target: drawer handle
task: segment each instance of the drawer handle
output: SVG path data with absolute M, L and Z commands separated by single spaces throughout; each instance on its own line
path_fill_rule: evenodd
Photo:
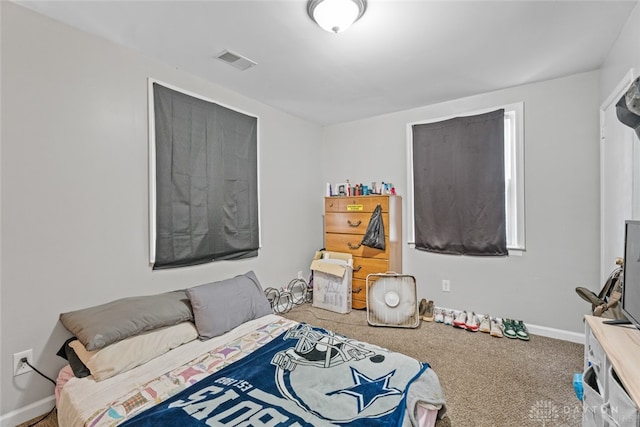
M 357 226 L 361 225 L 362 221 L 360 220 L 359 219 L 356 223 L 352 223 L 351 220 L 349 220 L 347 221 L 349 226 L 352 227 L 359 227 Z
M 358 287 L 360 288 L 354 289 L 353 288 L 352 293 L 358 293 L 362 291 L 362 287 Z
M 357 272 L 361 270 L 362 269 L 362 265 L 358 265 L 358 267 L 353 269 L 354 272 Z
M 361 243 L 358 244 L 354 246 L 355 245 L 352 245 L 349 241 L 347 244 L 350 249 L 355 250 L 360 248 L 361 247 Z

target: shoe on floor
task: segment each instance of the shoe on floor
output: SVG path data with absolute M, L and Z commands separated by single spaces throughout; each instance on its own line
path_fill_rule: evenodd
M 419 313 L 419 317 L 421 320 L 424 314 L 425 314 L 427 306 L 427 302 L 424 298 L 420 300 L 418 308 Z
M 495 318 L 491 318 L 491 324 L 490 335 L 494 337 L 497 337 L 502 338 L 503 336 L 503 327 L 502 323 L 499 319 Z
M 484 315 L 480 323 L 479 330 L 480 332 L 489 333 L 490 333 L 491 329 L 491 323 L 490 316 L 488 315 Z
M 444 310 L 441 308 L 435 308 L 435 314 L 434 319 L 436 323 L 444 323 Z
M 508 338 L 515 339 L 517 338 L 517 334 L 515 328 L 515 321 L 514 321 L 510 319 L 504 319 L 503 322 L 503 334 Z
M 425 321 L 432 322 L 434 319 L 434 302 L 430 299 L 426 304 L 426 308 L 424 313 L 421 318 Z
M 443 321 L 445 325 L 452 325 L 453 319 L 453 315 L 454 317 L 453 311 L 449 310 L 448 310 L 444 312 L 444 317 Z
M 517 338 L 521 339 L 522 340 L 527 341 L 530 339 L 528 334 L 527 329 L 523 321 L 521 320 L 517 320 L 519 321 L 514 321 L 514 329 L 516 333 Z
M 478 331 L 479 327 L 479 323 L 477 315 L 472 311 L 473 312 L 468 313 L 466 318 L 465 325 L 467 331 L 476 332 Z
M 465 326 L 467 316 L 467 312 L 465 311 L 461 311 L 456 314 L 456 315 L 453 321 L 453 326 L 458 328 L 465 329 L 466 329 L 466 324 Z

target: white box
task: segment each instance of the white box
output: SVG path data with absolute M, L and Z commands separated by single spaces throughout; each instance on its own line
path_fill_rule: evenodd
M 315 259 L 310 266 L 313 273 L 313 306 L 343 314 L 350 313 L 352 304 L 352 260 L 345 257 L 337 258 L 331 258 L 331 253 L 324 253 L 324 256 L 329 258 Z

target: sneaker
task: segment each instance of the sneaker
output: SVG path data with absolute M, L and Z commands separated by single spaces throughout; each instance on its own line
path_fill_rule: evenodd
M 436 308 L 435 311 L 435 316 L 434 318 L 435 322 L 440 323 L 444 323 L 444 310 L 440 308 Z
M 515 323 L 516 322 L 510 319 L 504 319 L 503 322 L 503 334 L 508 338 L 514 339 L 517 338 L 517 334 L 514 325 Z
M 422 320 L 430 322 L 434 320 L 434 302 L 430 299 L 426 304 L 426 308 L 424 313 L 422 316 Z
M 503 337 L 503 327 L 502 323 L 499 319 L 495 318 L 491 318 L 491 324 L 490 335 L 494 337 L 499 337 L 499 338 Z
M 484 315 L 480 323 L 479 330 L 480 332 L 489 333 L 490 333 L 491 329 L 491 323 L 490 316 L 486 315 Z
M 444 321 L 443 319 L 445 325 L 452 325 L 453 319 L 453 311 L 449 310 L 447 311 L 445 311 L 444 317 Z
M 471 312 L 467 315 L 465 323 L 466 330 L 474 332 L 477 332 L 479 327 L 478 317 L 477 316 L 474 312 Z
M 530 339 L 528 334 L 527 329 L 523 321 L 521 320 L 517 320 L 519 321 L 514 321 L 513 326 L 516 333 L 517 338 L 527 341 Z
M 458 328 L 465 329 L 466 329 L 465 322 L 466 324 L 467 312 L 465 311 L 461 311 L 456 314 L 456 315 L 453 321 L 453 326 Z
M 424 298 L 420 300 L 418 308 L 419 314 L 419 318 L 422 319 L 427 307 L 427 302 Z

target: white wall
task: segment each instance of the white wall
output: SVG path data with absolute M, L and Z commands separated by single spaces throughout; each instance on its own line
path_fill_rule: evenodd
M 403 273 L 415 276 L 419 287 L 419 296 L 434 300 L 436 305 L 519 319 L 531 324 L 575 332 L 583 332 L 582 317 L 590 307 L 574 293 L 577 286 L 598 286 L 599 255 L 598 106 L 598 71 L 540 83 L 533 84 L 325 128 L 323 150 L 322 172 L 324 181 L 337 182 L 349 178 L 352 182 L 389 181 L 395 184 L 400 195 L 406 195 L 406 127 L 408 123 L 484 109 L 520 101 L 524 101 L 526 216 L 526 251 L 522 257 L 497 258 L 465 257 L 429 253 L 410 249 L 406 244 L 406 215 L 404 224 Z M 440 291 L 443 278 L 451 280 L 451 293 Z
M 640 218 L 640 158 L 638 149 L 640 141 L 632 129 L 622 124 L 617 118 L 615 104 L 625 92 L 632 79 L 640 75 L 640 1 L 630 15 L 601 69 L 600 92 L 601 117 L 603 138 L 601 142 L 601 210 L 602 236 L 601 277 L 606 277 L 611 270 L 611 265 L 614 258 L 624 256 L 624 220 Z
M 625 75 L 631 68 L 635 68 L 637 74 L 640 74 L 640 1 L 638 1 L 636 7 L 634 8 L 614 45 L 611 49 L 607 58 L 601 67 L 600 92 L 600 98 L 601 104 L 608 97 Z
M 9 2 L 0 2 L 2 17 L 2 72 L 1 243 L 1 412 L 2 416 L 53 394 L 52 385 L 34 373 L 12 377 L 12 354 L 33 348 L 35 365 L 54 379 L 64 361 L 54 354 L 69 335 L 57 320 L 60 313 L 132 295 L 151 294 L 223 279 L 253 269 L 264 286 L 284 286 L 302 270 L 307 274 L 312 254 L 322 245 L 321 198 L 308 188 L 322 188 L 318 163 L 307 160 L 320 157 L 320 128 L 133 52 L 41 16 Z M 148 257 L 147 77 L 152 77 L 259 116 L 262 246 L 258 258 L 234 262 L 221 262 L 166 271 L 151 271 Z

